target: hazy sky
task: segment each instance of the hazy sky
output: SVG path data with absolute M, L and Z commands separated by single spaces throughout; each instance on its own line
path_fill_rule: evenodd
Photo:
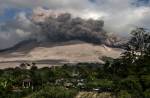
M 32 14 L 33 10 L 34 10 L 40 7 L 49 10 L 60 11 L 69 12 L 73 14 L 75 16 L 79 16 L 85 18 L 101 19 L 104 20 L 105 24 L 105 29 L 110 32 L 113 32 L 126 35 L 135 27 L 137 26 L 144 27 L 150 29 L 150 1 L 148 0 L 0 0 L 0 49 L 4 48 L 9 47 L 24 39 L 28 38 L 33 32 L 37 32 L 33 29 L 35 29 L 34 24 L 31 22 L 30 17 Z

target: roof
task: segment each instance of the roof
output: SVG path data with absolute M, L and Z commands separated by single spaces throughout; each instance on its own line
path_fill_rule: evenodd
M 24 79 L 23 82 L 31 82 L 33 80 L 29 79 Z

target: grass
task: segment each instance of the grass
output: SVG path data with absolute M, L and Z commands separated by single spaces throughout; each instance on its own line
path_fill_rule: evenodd
M 110 93 L 102 92 L 104 93 L 91 92 L 79 92 L 79 94 L 74 98 L 115 98 L 115 96 L 114 96 Z

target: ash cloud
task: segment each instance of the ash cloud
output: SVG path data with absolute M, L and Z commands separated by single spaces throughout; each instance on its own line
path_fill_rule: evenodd
M 87 19 L 82 17 L 78 17 L 73 14 L 69 13 L 67 13 L 64 11 L 47 10 L 42 8 L 38 8 L 34 10 L 33 11 L 32 15 L 28 16 L 25 12 L 21 12 L 14 17 L 14 20 L 8 22 L 2 23 L 1 23 L 0 27 L 1 37 L 0 35 L 0 40 L 1 44 L 0 49 L 3 49 L 11 47 L 17 44 L 22 41 L 27 40 L 34 39 L 32 40 L 37 40 L 37 42 L 49 41 L 52 42 L 58 42 L 74 40 L 79 40 L 91 43 L 98 44 L 105 44 L 110 46 L 114 46 L 114 44 L 118 41 L 120 41 L 119 37 L 113 34 L 109 33 L 107 33 L 104 29 L 104 21 L 100 19 L 95 19 L 89 18 Z
M 50 12 L 68 12 L 72 14 L 72 18 L 79 17 L 83 17 L 82 22 L 85 18 L 86 20 L 86 24 L 88 18 L 104 20 L 105 24 L 103 28 L 108 32 L 113 32 L 122 35 L 128 35 L 128 34 L 131 30 L 137 26 L 146 28 L 150 29 L 150 4 L 149 0 L 146 1 L 148 2 L 141 2 L 145 0 L 0 0 L 0 16 L 4 14 L 5 13 L 5 9 L 11 9 L 11 8 L 27 10 L 26 9 L 34 10 L 33 14 L 38 12 L 40 11 L 45 13 L 44 16 L 42 14 L 38 16 L 37 17 L 37 21 L 39 16 L 43 16 L 40 18 L 40 22 L 44 22 L 42 21 L 53 13 Z M 18 15 L 14 18 L 16 19 L 9 21 L 2 21 L 4 22 L 3 24 L 0 20 L 0 49 L 9 47 L 23 40 L 30 39 L 30 38 L 34 39 L 38 39 L 38 41 L 44 40 L 48 35 L 50 39 L 51 32 L 40 32 L 42 27 L 38 25 L 31 19 L 33 17 L 25 15 L 28 12 L 22 12 L 22 16 L 18 11 Z M 77 38 L 77 36 L 75 37 L 75 33 L 71 33 L 67 32 L 65 37 L 63 38 L 66 40 L 71 39 L 69 38 Z M 102 39 L 106 37 L 104 37 L 100 38 L 100 37 L 94 35 L 100 35 L 99 33 L 94 31 L 90 36 L 88 39 L 96 39 L 98 38 Z M 83 30 L 83 26 L 86 32 L 90 31 L 91 30 L 87 30 L 87 26 L 84 25 L 75 27 L 81 30 Z M 114 42 L 114 38 L 109 38 L 109 40 L 105 42 L 110 43 Z M 43 7 L 47 9 L 51 9 L 52 10 L 47 10 L 43 9 Z M 111 35 L 107 33 L 106 35 L 113 36 Z M 80 32 L 80 39 L 82 34 Z M 58 35 L 58 32 L 54 34 Z M 49 30 L 48 27 L 47 30 Z M 92 36 L 96 37 L 90 37 Z M 58 15 L 57 13 L 56 16 Z M 47 24 L 46 22 L 45 25 Z
M 10 21 L 6 23 L 1 24 L 0 27 L 1 36 L 0 37 L 1 44 L 0 49 L 3 49 L 11 47 L 20 42 L 26 40 L 31 40 L 29 39 L 37 40 L 37 42 L 49 41 L 52 42 L 58 42 L 74 40 L 79 40 L 91 43 L 98 44 L 102 44 L 111 45 L 118 41 L 117 36 L 115 36 L 111 37 L 111 34 L 108 33 L 103 29 L 104 25 L 104 21 L 99 19 L 99 20 L 90 19 L 86 19 L 72 15 L 72 14 L 61 11 L 55 11 L 38 8 L 37 10 L 34 10 L 32 15 L 31 16 L 27 16 L 26 13 L 22 12 L 15 16 L 13 21 Z
M 33 11 L 32 20 L 35 25 L 39 27 L 39 31 L 36 38 L 37 38 L 38 41 L 46 40 L 51 41 L 62 42 L 60 41 L 78 40 L 96 44 L 103 44 L 111 46 L 115 46 L 119 43 L 117 42 L 121 42 L 119 35 L 106 32 L 106 30 L 104 30 L 104 26 L 105 24 L 103 20 L 101 19 L 95 19 L 88 17 L 90 18 L 78 17 L 71 13 L 66 13 L 65 11 L 47 10 L 40 7 L 39 7 Z
M 59 42 L 61 41 L 76 40 L 80 40 L 93 43 L 103 43 L 103 42 L 106 38 L 106 33 L 103 28 L 104 24 L 104 21 L 102 20 L 96 20 L 90 19 L 86 20 L 79 17 L 74 18 L 68 13 L 62 13 L 57 16 L 58 15 L 49 16 L 49 17 L 44 20 L 46 21 L 40 22 L 36 22 L 36 25 L 38 25 L 41 31 L 40 30 L 40 35 L 44 35 L 46 40 Z

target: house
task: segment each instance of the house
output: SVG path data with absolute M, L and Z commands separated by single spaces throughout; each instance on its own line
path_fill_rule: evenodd
M 22 83 L 22 87 L 25 88 L 31 88 L 32 87 L 33 89 L 32 80 L 28 78 L 26 79 L 24 79 Z

